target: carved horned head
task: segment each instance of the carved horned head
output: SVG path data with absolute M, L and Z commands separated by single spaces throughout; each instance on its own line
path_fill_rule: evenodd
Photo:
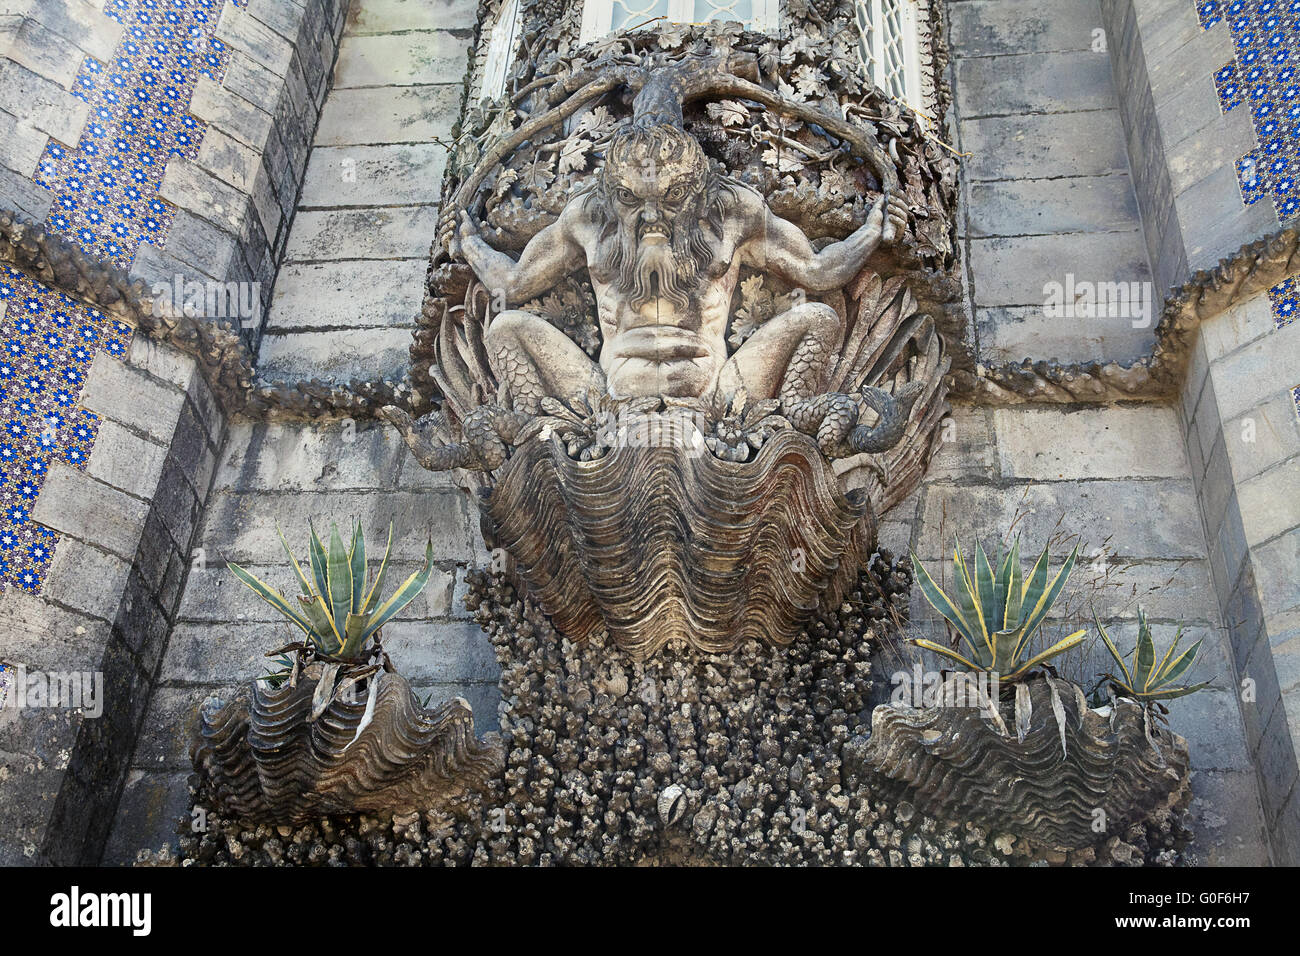
M 596 191 L 603 223 L 600 260 L 592 265 L 601 278 L 615 279 L 636 307 L 658 295 L 685 307 L 702 273 L 706 270 L 713 254 L 701 224 L 717 218 L 715 207 L 719 182 L 698 142 L 679 126 L 668 123 L 633 123 L 620 129 L 612 138 Z

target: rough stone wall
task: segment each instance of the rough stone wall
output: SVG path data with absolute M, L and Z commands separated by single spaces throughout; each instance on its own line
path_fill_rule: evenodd
M 1128 316 L 1077 321 L 1045 317 L 1043 307 L 1048 282 L 1065 283 L 1070 273 L 1080 282 L 1150 281 L 1150 271 L 1125 150 L 1120 106 L 1104 46 L 1098 51 L 1095 33 L 1103 24 L 1097 0 L 965 0 L 948 4 L 954 111 L 952 134 L 958 151 L 971 154 L 962 161 L 964 211 L 959 218 L 977 360 L 987 365 L 1050 357 L 1063 361 L 1132 360 L 1150 351 L 1154 324 L 1136 328 Z
M 1202 326 L 1178 411 L 1185 435 L 1210 552 L 1210 563 L 1242 694 L 1247 747 L 1259 773 L 1265 816 L 1279 863 L 1300 864 L 1300 796 L 1297 792 L 1297 752 L 1300 748 L 1300 423 L 1291 383 L 1300 377 L 1300 322 L 1276 328 L 1269 298 L 1263 294 L 1233 308 Z
M 103 714 L 91 719 L 83 709 L 37 708 L 4 712 L 0 719 L 0 804 L 5 807 L 6 827 L 0 838 L 0 863 L 98 863 L 117 812 L 125 776 L 163 660 L 190 565 L 190 548 L 215 467 L 224 421 L 192 358 L 137 338 L 125 363 L 103 352 L 94 360 L 83 404 L 101 416 L 101 445 L 85 472 L 59 462 L 52 466 L 32 519 L 62 535 L 44 588 L 38 596 L 12 587 L 0 595 L 0 623 L 6 662 L 42 672 L 97 672 L 103 674 Z
M 423 296 L 423 282 L 436 227 L 447 143 L 459 112 L 476 14 L 473 0 L 419 4 L 398 0 L 353 0 L 343 33 L 331 89 L 321 114 L 282 267 L 276 280 L 266 336 L 259 358 L 260 375 L 290 380 L 317 377 L 338 381 L 385 376 L 400 380 L 408 364 L 407 352 Z

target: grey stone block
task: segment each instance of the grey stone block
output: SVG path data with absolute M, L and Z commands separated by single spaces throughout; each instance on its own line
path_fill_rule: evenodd
M 290 43 L 250 13 L 231 5 L 224 8 L 215 34 L 218 38 L 232 47 L 248 54 L 251 58 L 277 75 L 284 76 L 288 69 L 293 53 L 293 48 Z
M 161 197 L 179 208 L 185 209 L 230 233 L 240 234 L 247 213 L 248 197 L 245 191 L 226 183 L 204 170 L 197 164 L 183 158 L 173 158 L 168 165 L 158 193 Z
M 1067 179 L 1019 180 L 971 184 L 968 209 L 971 237 L 1012 236 L 1127 230 L 1139 225 L 1136 201 L 1131 183 L 1125 174 Z
M 216 494 L 211 501 L 201 543 L 207 550 L 208 560 L 231 560 L 241 563 L 281 561 L 282 547 L 276 531 L 276 523 L 289 535 L 301 540 L 303 525 L 310 519 L 321 533 L 327 533 L 332 521 L 345 528 L 350 520 L 359 520 L 366 529 L 386 528 L 393 522 L 393 558 L 417 561 L 424 558 L 426 542 L 432 538 L 435 561 L 463 559 L 469 546 L 470 529 L 464 496 L 455 493 L 419 494 L 405 492 L 319 493 L 306 501 L 300 492 L 280 493 L 262 492 L 254 495 Z
M 1114 109 L 1118 104 L 1112 83 L 1109 57 L 1088 52 L 1038 53 L 956 60 L 954 66 L 962 113 L 965 119 L 1022 113 L 1065 113 L 1086 110 Z
M 76 144 L 89 116 L 89 105 L 74 97 L 57 83 L 38 75 L 16 62 L 0 59 L 0 108 L 14 117 L 21 123 L 40 131 L 68 145 Z
M 960 124 L 961 146 L 973 154 L 963 165 L 968 181 L 1103 175 L 1128 171 L 1128 163 L 1123 129 L 1118 110 L 1096 110 L 1059 115 L 1028 114 L 974 119 L 963 117 Z
M 72 42 L 57 34 L 35 19 L 27 18 L 10 34 L 8 47 L 4 51 L 4 56 L 65 89 L 70 89 L 79 69 L 82 51 Z
M 33 520 L 52 529 L 97 545 L 123 558 L 130 559 L 134 554 L 143 525 L 147 506 L 138 499 L 95 480 L 85 473 L 62 463 L 55 463 L 50 470 L 32 515 Z
M 301 208 L 317 208 L 341 206 L 376 206 L 434 204 L 439 203 L 446 150 L 442 145 L 429 143 L 375 146 L 318 147 L 312 151 L 299 204 Z
M 1246 540 L 1252 547 L 1264 543 L 1300 526 L 1300 468 L 1300 456 L 1243 481 L 1237 478 L 1236 495 Z M 1300 562 L 1289 569 L 1300 574 Z
M 346 259 L 426 258 L 436 233 L 437 209 L 431 205 L 360 210 L 330 211 L 305 211 L 296 215 L 285 253 L 288 261 L 316 261 Z
M 1260 605 L 1264 614 L 1269 617 L 1300 605 L 1300 551 L 1300 528 L 1295 528 L 1263 544 L 1252 548 L 1252 563 L 1257 582 Z
M 402 329 L 353 330 L 314 331 L 288 334 L 267 334 L 260 343 L 259 372 L 269 380 L 292 381 L 314 377 L 335 382 L 348 382 L 354 379 L 366 380 L 378 376 L 398 381 L 409 365 L 410 332 Z
M 1261 811 L 1256 778 L 1253 771 L 1203 771 L 1194 769 L 1191 775 L 1194 844 L 1203 863 L 1212 866 L 1265 866 L 1269 864 L 1268 841 Z
M 351 5 L 348 10 L 345 32 L 348 37 L 422 30 L 455 29 L 471 29 L 474 25 L 477 13 L 475 0 L 439 0 L 433 3 L 422 0 L 371 0 L 363 5 Z
M 1124 232 L 981 239 L 970 240 L 971 266 L 975 276 L 974 300 L 978 306 L 1041 305 L 1047 300 L 1048 283 L 1066 283 L 1067 275 L 1073 274 L 1076 282 L 1148 282 L 1151 278 L 1141 231 Z M 1089 321 L 1118 325 L 1121 320 L 1106 318 Z
M 239 281 L 236 266 L 239 255 L 239 244 L 235 235 L 183 209 L 179 209 L 174 213 L 172 226 L 165 244 L 165 252 L 195 269 L 222 281 Z
M 954 56 L 965 57 L 1064 51 L 1092 51 L 1094 30 L 1102 27 L 1098 4 L 1087 0 L 1059 0 L 1049 9 L 1034 0 L 975 0 L 949 5 L 949 39 Z
M 222 86 L 247 102 L 257 104 L 268 114 L 273 113 L 283 94 L 283 79 L 239 49 L 232 49 Z
M 257 151 L 262 151 L 271 133 L 272 123 L 271 116 L 253 104 L 216 83 L 201 77 L 196 87 L 189 109 L 194 115 Z
M 285 3 L 281 0 L 249 0 L 246 8 L 248 15 L 273 30 L 289 43 L 294 43 L 304 22 L 304 12 L 303 7 L 293 3 Z
M 414 258 L 401 260 L 350 260 L 304 264 L 290 263 L 282 267 L 276 279 L 267 330 L 278 332 L 359 327 L 413 328 L 421 309 L 427 260 Z
M 1055 359 L 1061 362 L 1128 362 L 1149 355 L 1154 341 L 1155 315 L 1149 328 L 1134 328 L 1131 318 L 1064 319 L 1046 314 L 1042 305 L 1032 306 L 1002 306 L 976 309 L 980 362 L 989 365 L 1006 362 L 1018 363 L 1025 359 Z M 1152 294 L 1153 312 L 1160 306 Z
M 0 167 L 0 207 L 12 209 L 36 222 L 44 220 L 53 201 L 53 196 L 48 189 L 33 182 L 9 169 Z M 0 165 L 5 163 L 3 153 L 4 147 L 0 147 Z
M 143 335 L 134 335 L 128 351 L 127 364 L 144 371 L 153 377 L 170 383 L 181 389 L 187 388 L 196 371 L 196 363 L 193 357 L 169 345 Z
M 8 187 L 13 191 L 25 190 L 29 187 L 35 188 L 34 184 L 22 185 L 35 174 L 43 152 L 49 140 L 49 135 L 27 122 L 0 108 L 0 166 L 18 177 L 18 186 Z
M 925 489 L 917 554 L 928 561 L 949 555 L 954 533 L 965 542 L 976 536 L 987 542 L 1004 533 L 1020 515 L 1016 528 L 1022 537 L 1022 552 L 1038 552 L 1051 537 L 1064 542 L 1069 535 L 1082 535 L 1081 553 L 1103 548 L 1114 559 L 1146 558 L 1203 560 L 1205 545 L 1191 481 L 1173 479 L 1078 481 L 1014 487 L 932 484 Z M 1150 522 L 1151 513 L 1166 516 L 1161 522 Z
M 339 90 L 332 91 L 323 107 L 314 142 L 320 146 L 355 145 L 393 143 L 425 143 L 448 136 L 459 109 L 461 90 L 460 85 L 448 85 Z
M 395 490 L 399 467 L 408 454 L 405 444 L 393 429 L 373 424 L 337 422 L 316 425 L 241 423 L 232 427 L 215 487 L 240 491 L 273 490 L 279 491 L 298 490 L 306 491 Z
M 109 866 L 130 866 L 136 862 L 141 851 L 157 852 L 164 847 L 175 847 L 177 842 L 176 827 L 187 818 L 189 798 L 187 782 L 188 774 L 181 772 L 159 773 L 134 770 L 128 774 L 109 840 L 105 848 L 102 864 Z
M 94 451 L 86 468 L 87 473 L 101 481 L 139 498 L 150 498 L 157 485 L 167 451 L 165 447 L 142 437 L 112 420 L 104 420 L 101 424 Z
M 472 44 L 470 33 L 439 31 L 350 37 L 340 48 L 334 74 L 334 88 L 429 85 L 461 82 L 467 67 L 467 53 Z
M 181 390 L 101 352 L 92 363 L 83 397 L 84 404 L 89 409 L 144 433 L 159 443 L 169 444 L 185 397 Z
M 500 670 L 493 648 L 485 633 L 472 620 L 394 623 L 384 628 L 384 647 L 399 672 L 413 683 L 489 682 L 497 680 Z
M 109 622 L 113 621 L 121 602 L 131 565 L 129 561 L 69 537 L 61 540 L 55 550 L 42 594 L 66 606 Z
M 1146 407 L 1083 409 L 1066 413 L 1053 409 L 1015 407 L 994 409 L 993 421 L 997 434 L 1002 476 L 1047 481 L 1114 478 L 1190 478 L 1178 421 L 1171 409 Z
M 4 658 L 9 663 L 26 665 L 30 668 L 53 671 L 93 671 L 99 669 L 110 634 L 110 623 L 51 603 L 47 600 L 17 588 L 7 588 L 0 596 L 0 625 L 5 635 Z
M 111 58 L 124 31 L 124 26 L 104 15 L 103 4 L 81 0 L 34 0 L 30 8 L 29 15 L 53 32 L 70 41 L 80 50 L 102 62 L 106 62 Z
M 1211 373 L 1221 420 L 1228 421 L 1274 398 L 1292 383 L 1292 377 L 1300 366 L 1300 324 L 1294 323 L 1248 344 L 1211 365 Z
M 1261 796 L 1266 822 L 1271 824 L 1275 820 L 1297 781 L 1296 743 L 1291 736 L 1284 708 L 1276 708 L 1264 731 L 1256 757 L 1256 765 L 1261 781 Z

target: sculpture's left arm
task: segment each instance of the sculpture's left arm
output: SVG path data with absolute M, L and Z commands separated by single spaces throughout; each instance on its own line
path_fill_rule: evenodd
M 743 250 L 747 260 L 757 268 L 769 270 L 789 282 L 813 292 L 827 292 L 844 286 L 857 274 L 880 244 L 892 242 L 904 233 L 908 208 L 899 198 L 882 196 L 872 209 L 864 225 L 844 239 L 816 251 L 802 230 L 793 224 L 776 216 L 764 203 L 754 211 L 754 226 Z

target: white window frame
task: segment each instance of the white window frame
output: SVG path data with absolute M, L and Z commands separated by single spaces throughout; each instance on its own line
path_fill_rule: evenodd
M 903 87 L 901 99 L 916 112 L 925 116 L 925 97 L 922 81 L 920 54 L 918 7 L 916 0 L 897 0 L 900 6 L 900 27 L 901 35 L 899 46 L 903 55 L 902 73 Z M 878 88 L 890 95 L 899 98 L 890 87 L 885 54 L 888 39 L 885 30 L 888 22 L 884 14 L 886 0 L 857 0 L 859 30 L 864 13 L 871 27 L 871 39 L 870 62 L 863 61 L 864 68 L 868 68 L 871 79 Z M 859 55 L 863 53 L 864 42 L 859 42 Z
M 480 97 L 494 100 L 505 94 L 509 66 L 518 40 L 520 0 L 503 0 L 496 20 L 490 33 L 482 80 Z
M 585 0 L 579 41 L 585 43 L 605 36 L 612 32 L 613 0 Z M 751 0 L 754 15 L 746 28 L 759 32 L 775 32 L 779 26 L 779 0 Z M 667 21 L 677 23 L 694 23 L 695 0 L 668 0 Z

